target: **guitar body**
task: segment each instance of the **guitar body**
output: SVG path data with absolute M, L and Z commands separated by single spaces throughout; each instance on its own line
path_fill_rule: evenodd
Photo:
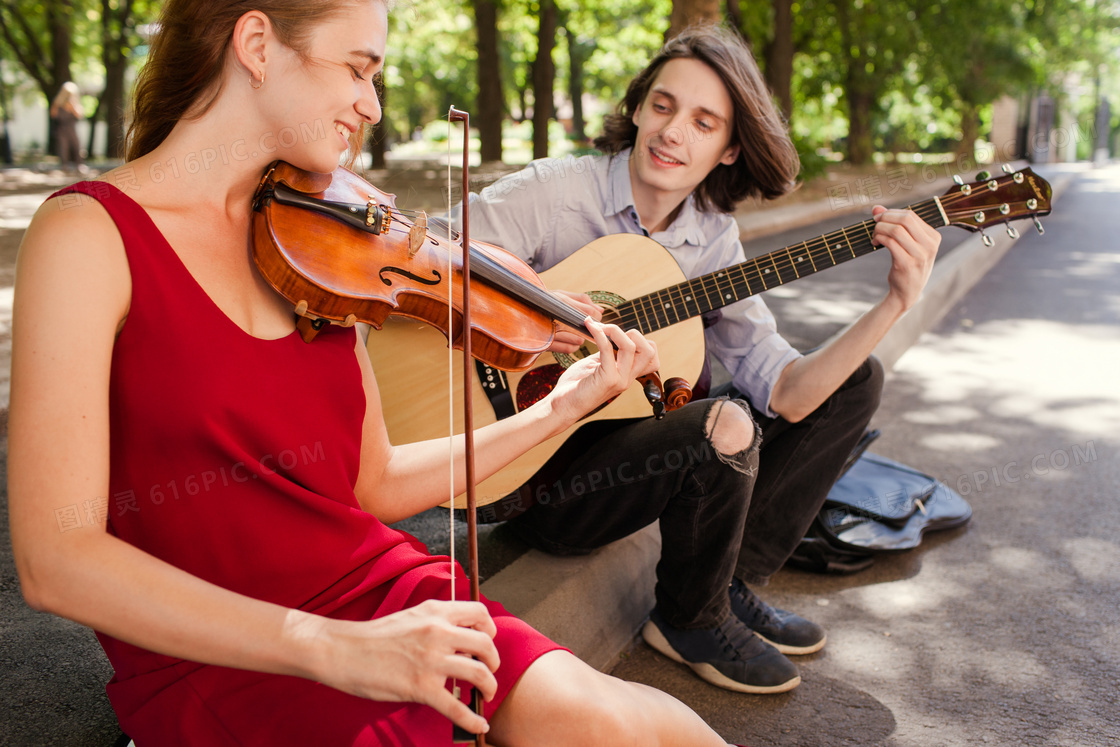
M 434 327 L 401 317 L 389 317 L 380 330 L 371 331 L 367 348 L 376 374 L 390 442 L 400 444 L 445 437 L 448 431 L 448 348 L 446 336 Z M 595 240 L 541 275 L 546 287 L 599 295 L 602 290 L 629 300 L 686 279 L 670 253 L 650 238 L 632 234 L 617 234 Z M 531 477 L 580 425 L 596 420 L 647 417 L 653 412 L 636 382 L 618 397 L 560 435 L 538 445 L 476 487 L 478 506 L 489 504 L 516 490 Z M 693 317 L 646 335 L 658 345 L 663 380 L 677 375 L 695 384 L 706 359 L 701 317 Z M 517 411 L 536 401 L 525 398 L 530 391 L 538 398 L 547 392 L 559 371 L 557 359 L 546 351 L 525 371 L 492 373 L 507 378 Z M 483 387 L 487 384 L 473 377 L 474 422 L 477 429 L 498 420 Z M 456 403 L 462 402 L 462 353 L 456 350 L 451 353 L 455 375 L 454 394 Z M 463 432 L 461 408 L 454 408 L 454 432 Z M 518 385 L 525 396 L 518 402 Z M 589 342 L 587 354 L 595 352 Z

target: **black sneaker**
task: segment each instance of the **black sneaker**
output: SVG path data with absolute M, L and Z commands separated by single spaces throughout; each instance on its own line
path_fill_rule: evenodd
M 824 630 L 818 625 L 799 616 L 794 613 L 774 608 L 762 600 L 738 578 L 733 577 L 729 591 L 732 613 L 765 641 L 772 645 L 783 654 L 798 655 L 813 653 L 824 647 L 827 639 Z
M 642 631 L 643 638 L 652 647 L 673 660 L 688 666 L 705 680 L 720 687 L 740 692 L 759 694 L 781 693 L 795 688 L 801 681 L 797 667 L 774 648 L 763 641 L 733 615 L 715 629 L 683 630 L 672 627 L 654 610 Z

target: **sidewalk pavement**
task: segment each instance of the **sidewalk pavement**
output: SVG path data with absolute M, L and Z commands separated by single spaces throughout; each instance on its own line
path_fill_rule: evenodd
M 520 546 L 499 528 L 482 536 L 483 591 L 599 669 L 615 668 L 652 606 L 653 568 L 660 546 L 655 528 L 647 529 L 586 557 L 554 558 Z M 0 708 L 0 742 L 15 744 L 109 745 L 118 731 L 102 687 L 112 673 L 91 632 L 82 626 L 28 610 L 19 596 L 7 531 L 6 498 L 0 505 L 5 530 L 0 537 L 0 658 L 5 670 L 5 708 Z M 768 293 L 767 300 L 779 319 L 779 328 L 792 339 L 815 345 L 836 332 L 884 293 L 885 256 L 872 255 L 799 282 L 806 290 L 780 288 Z M 877 352 L 890 367 L 924 330 L 929 329 L 1014 243 L 998 230 L 994 248 L 983 249 L 978 237 L 969 237 L 940 256 L 923 300 L 882 344 Z M 857 204 L 838 211 L 834 199 L 797 205 L 772 215 L 740 216 L 740 224 L 752 247 L 762 243 L 764 233 L 781 230 L 798 233 L 797 238 L 768 248 L 776 248 L 865 218 L 870 205 Z M 444 512 L 429 512 L 406 527 L 437 551 L 446 552 Z M 947 181 L 915 187 L 900 204 L 909 204 L 946 190 Z M 1059 172 L 1043 174 L 1052 180 L 1056 194 L 1069 182 L 1070 174 Z M 6 377 L 10 301 L 7 319 L 0 320 Z M 858 694 L 849 697 L 851 707 L 869 707 L 866 698 Z M 779 700 L 760 700 L 760 713 Z M 1 413 L 6 424 L 6 379 Z M 0 192 L 0 219 L 3 215 L 4 196 Z M 946 241 L 951 236 L 955 229 L 943 230 Z M 810 315 L 794 313 L 811 306 Z M 6 453 L 6 426 L 2 435 Z

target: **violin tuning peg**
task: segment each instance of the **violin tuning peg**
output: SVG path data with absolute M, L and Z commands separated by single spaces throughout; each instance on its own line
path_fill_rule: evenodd
M 954 183 L 958 185 L 963 185 L 964 183 L 962 177 L 959 175 L 955 174 L 952 178 Z
M 989 236 L 981 229 L 980 231 L 982 239 L 983 244 L 987 247 L 992 247 L 994 244 L 994 240 Z
M 985 170 L 978 173 L 976 179 L 978 181 L 986 181 L 990 179 L 991 175 L 989 171 Z
M 1034 225 L 1039 235 L 1044 235 L 1045 231 L 1041 223 L 1037 217 L 1034 217 L 1033 220 Z
M 1010 238 L 1015 239 L 1019 238 L 1019 233 L 1017 229 L 1013 226 L 1007 225 L 1006 229 L 1007 233 Z
M 1005 163 L 1001 167 L 1002 171 L 1006 174 L 1010 174 L 1014 171 L 1010 164 Z

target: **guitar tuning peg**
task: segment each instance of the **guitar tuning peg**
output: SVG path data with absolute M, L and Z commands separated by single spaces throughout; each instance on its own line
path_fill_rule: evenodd
M 987 247 L 992 247 L 994 244 L 994 240 L 989 236 L 981 229 L 980 231 L 982 239 L 983 244 Z
M 1019 233 L 1017 229 L 1013 226 L 1007 224 L 1006 230 L 1009 237 L 1013 239 L 1019 239 Z
M 1034 225 L 1039 235 L 1044 235 L 1045 231 L 1041 223 L 1037 217 L 1034 217 L 1033 220 Z
M 1013 168 L 1009 164 L 1005 163 L 1001 167 L 1002 171 L 1006 174 L 1010 174 L 1013 172 Z
M 990 179 L 991 175 L 989 171 L 985 170 L 977 173 L 976 181 L 986 181 Z
M 955 174 L 952 178 L 954 183 L 958 185 L 962 185 L 964 184 L 963 180 L 961 176 Z

